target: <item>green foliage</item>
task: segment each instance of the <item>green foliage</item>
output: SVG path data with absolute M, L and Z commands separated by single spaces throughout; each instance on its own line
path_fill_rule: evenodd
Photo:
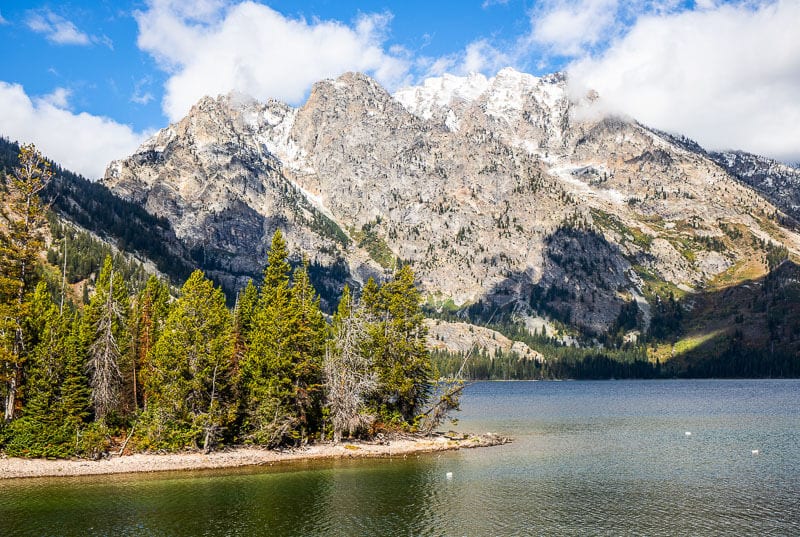
M 630 227 L 626 225 L 614 215 L 598 209 L 591 209 L 593 223 L 601 229 L 607 229 L 615 231 L 622 236 L 623 241 L 627 240 L 632 242 L 643 250 L 648 251 L 652 244 L 653 238 L 652 236 L 641 231 L 637 228 Z
M 391 268 L 395 262 L 395 258 L 393 253 L 384 240 L 376 232 L 377 222 L 371 222 L 364 225 L 360 231 L 351 230 L 351 234 L 356 241 L 359 247 L 363 248 L 367 251 L 371 258 L 384 268 Z
M 772 271 L 780 265 L 781 263 L 789 258 L 789 253 L 787 248 L 781 244 L 776 244 L 772 242 L 768 242 L 766 245 L 766 260 L 769 271 Z
M 54 242 L 47 251 L 47 261 L 61 270 L 64 268 L 64 246 L 66 242 L 66 274 L 67 282 L 73 284 L 88 279 L 100 271 L 106 257 L 111 256 L 114 268 L 132 288 L 138 290 L 143 287 L 148 277 L 144 265 L 129 256 L 119 252 L 114 252 L 110 246 L 87 232 L 78 230 L 68 225 L 62 224 L 54 214 L 50 213 L 48 219 Z
M 249 344 L 241 364 L 242 386 L 244 397 L 243 437 L 247 440 L 261 445 L 274 446 L 306 440 L 310 431 L 319 426 L 321 407 L 319 400 L 322 358 L 324 353 L 327 328 L 319 306 L 319 299 L 308 277 L 307 264 L 295 271 L 290 289 L 289 282 L 288 250 L 280 232 L 276 232 L 268 256 L 268 263 L 257 306 L 252 314 L 250 331 L 245 339 Z
M 154 369 L 151 359 L 151 353 L 161 334 L 170 310 L 170 297 L 168 285 L 154 276 L 151 276 L 140 293 L 135 297 L 131 327 L 131 373 L 133 401 L 133 409 L 139 409 L 140 401 L 146 404 L 146 398 L 142 392 L 142 386 L 146 384 Z
M 79 440 L 79 431 L 84 427 L 89 416 L 89 394 L 79 334 L 79 324 L 74 314 L 60 315 L 57 307 L 51 302 L 44 285 L 40 283 L 34 295 L 30 324 L 35 325 L 38 333 L 38 342 L 27 363 L 22 417 L 11 422 L 5 431 L 6 443 L 5 450 L 8 455 L 44 457 L 63 457 L 84 454 L 84 449 Z
M 17 166 L 12 173 L 6 173 L 2 179 L 5 202 L 0 207 L 0 215 L 5 224 L 5 231 L 0 230 L 0 382 L 5 421 L 10 421 L 18 412 L 18 394 L 28 350 L 32 347 L 25 324 L 29 314 L 29 296 L 39 279 L 37 256 L 44 246 L 41 228 L 45 223 L 44 208 L 39 196 L 53 176 L 49 165 L 32 145 L 20 147 Z
M 142 447 L 178 450 L 188 445 L 209 448 L 232 420 L 231 375 L 233 348 L 231 316 L 225 305 L 225 296 L 199 271 L 195 271 L 186 282 L 165 323 L 162 333 L 152 352 L 152 370 L 145 383 L 147 407 L 141 418 L 143 438 L 139 441 Z
M 379 382 L 379 391 L 373 399 L 381 419 L 386 422 L 412 426 L 430 394 L 433 374 L 428 350 L 425 343 L 427 333 L 423 322 L 420 294 L 414 284 L 414 276 L 410 267 L 404 266 L 397 271 L 392 279 L 384 284 L 376 293 L 374 281 L 366 285 L 362 299 L 362 303 L 373 320 L 367 330 L 369 335 L 368 349 L 374 360 Z

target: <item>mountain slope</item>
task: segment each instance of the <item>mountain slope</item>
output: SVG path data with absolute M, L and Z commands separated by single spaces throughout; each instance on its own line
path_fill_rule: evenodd
M 307 253 L 321 267 L 339 265 L 338 277 L 359 281 L 400 261 L 412 264 L 433 308 L 445 305 L 469 306 L 477 317 L 514 313 L 532 322 L 541 315 L 593 337 L 618 331 L 648 330 L 651 320 L 661 321 L 665 301 L 695 292 L 722 278 L 733 283 L 767 274 L 767 255 L 781 244 L 794 254 L 800 251 L 800 237 L 780 225 L 782 213 L 705 153 L 630 120 L 589 116 L 584 103 L 569 100 L 563 75 L 537 78 L 507 68 L 492 79 L 445 77 L 391 95 L 371 78 L 353 72 L 315 85 L 305 105 L 297 109 L 278 102 L 259 103 L 237 94 L 201 100 L 183 120 L 161 131 L 130 157 L 110 164 L 104 182 L 117 193 L 170 222 L 181 242 L 202 253 L 217 278 L 236 286 L 261 267 L 265 246 L 274 228 L 283 227 L 296 251 Z

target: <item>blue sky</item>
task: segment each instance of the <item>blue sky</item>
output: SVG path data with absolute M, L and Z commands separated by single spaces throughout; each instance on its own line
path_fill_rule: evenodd
M 313 82 L 351 70 L 367 72 L 391 90 L 445 73 L 465 75 L 476 70 L 490 77 L 506 65 L 537 75 L 565 70 L 575 90 L 597 89 L 608 112 L 630 115 L 650 125 L 689 135 L 710 148 L 740 148 L 788 160 L 800 160 L 800 31 L 800 0 L 631 0 L 492 0 L 361 2 L 325 0 L 310 1 L 166 0 L 37 2 L 0 0 L 0 135 L 37 144 L 47 155 L 92 178 L 100 177 L 109 160 L 125 156 L 155 130 L 181 118 L 201 96 L 239 90 L 260 99 L 275 98 L 301 105 Z

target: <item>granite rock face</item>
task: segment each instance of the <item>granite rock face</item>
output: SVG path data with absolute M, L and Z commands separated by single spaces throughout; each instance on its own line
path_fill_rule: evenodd
M 104 180 L 112 190 L 170 221 L 179 237 L 193 248 L 218 277 L 235 286 L 260 273 L 271 234 L 281 227 L 298 256 L 305 253 L 319 267 L 340 267 L 331 273 L 358 284 L 371 275 L 382 276 L 399 260 L 412 265 L 430 302 L 482 303 L 532 317 L 538 313 L 555 317 L 587 334 L 599 334 L 615 326 L 628 305 L 636 303 L 640 327 L 646 329 L 650 314 L 645 280 L 657 280 L 677 288 L 696 289 L 754 256 L 754 249 L 781 242 L 794 252 L 800 251 L 800 237 L 780 225 L 779 210 L 699 147 L 625 119 L 592 115 L 592 96 L 577 101 L 569 97 L 565 77 L 558 74 L 538 78 L 506 68 L 493 78 L 444 76 L 391 94 L 366 75 L 351 73 L 315 84 L 305 104 L 297 109 L 276 101 L 261 103 L 237 94 L 202 99 L 183 120 L 159 132 L 130 157 L 110 164 Z

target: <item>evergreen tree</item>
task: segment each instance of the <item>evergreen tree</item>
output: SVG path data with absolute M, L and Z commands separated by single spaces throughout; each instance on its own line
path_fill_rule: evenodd
M 32 302 L 31 325 L 38 325 L 41 329 L 39 342 L 29 358 L 24 389 L 25 404 L 21 417 L 12 422 L 8 432 L 9 440 L 6 446 L 6 452 L 11 455 L 46 457 L 65 457 L 78 454 L 83 450 L 78 440 L 80 431 L 86 424 L 89 413 L 89 393 L 81 356 L 76 314 L 59 314 L 59 308 L 53 304 L 44 284 L 40 283 L 37 287 Z
M 234 320 L 235 360 L 237 367 L 245 355 L 250 343 L 249 339 L 252 329 L 254 316 L 258 306 L 259 296 L 258 291 L 251 278 L 244 289 L 238 293 L 234 309 Z
M 293 287 L 289 287 L 288 249 L 279 230 L 273 238 L 258 305 L 253 315 L 249 339 L 250 344 L 241 366 L 243 394 L 243 435 L 249 441 L 270 446 L 305 440 L 311 431 L 319 427 L 321 380 L 321 365 L 324 352 L 327 327 L 319 307 L 319 298 L 310 282 L 306 265 L 294 272 Z
M 380 384 L 379 392 L 375 400 L 382 418 L 387 421 L 412 427 L 423 405 L 427 401 L 432 385 L 432 370 L 429 353 L 425 344 L 426 332 L 420 305 L 420 294 L 414 284 L 414 276 L 410 267 L 404 266 L 397 271 L 392 279 L 383 285 L 378 292 L 366 288 L 362 299 L 373 320 L 369 329 L 369 350 L 373 355 Z
M 202 442 L 203 449 L 207 451 L 232 420 L 232 403 L 230 379 L 233 352 L 232 323 L 223 292 L 197 270 L 188 279 L 181 290 L 181 294 L 172 307 L 162 333 L 153 350 L 152 359 L 153 371 L 146 379 L 147 408 L 143 416 L 145 444 L 158 448 L 177 449 L 191 445 L 196 447 Z
M 292 366 L 288 343 L 291 336 L 289 274 L 288 251 L 280 231 L 276 231 L 272 243 L 257 306 L 253 314 L 251 329 L 248 338 L 250 343 L 241 366 L 243 401 L 243 434 L 246 439 L 258 444 L 277 446 L 291 437 L 298 425 L 295 414 L 290 407 L 292 399 Z
M 286 242 L 280 230 L 276 230 L 273 236 L 270 249 L 267 255 L 267 265 L 264 271 L 264 279 L 261 291 L 261 302 L 269 302 L 273 299 L 274 293 L 279 293 L 283 289 L 288 287 L 291 268 L 288 259 L 288 250 Z
M 146 378 L 152 373 L 152 365 L 150 361 L 150 355 L 154 346 L 160 335 L 169 312 L 169 302 L 170 298 L 168 285 L 155 276 L 150 276 L 144 288 L 136 297 L 131 331 L 132 335 L 132 388 L 134 407 L 139 408 L 139 395 L 142 390 L 141 386 L 146 382 Z M 146 404 L 144 397 L 141 404 Z
M 6 174 L 4 184 L 4 203 L 0 204 L 0 212 L 6 224 L 6 232 L 0 232 L 0 380 L 3 384 L 4 421 L 10 421 L 18 411 L 18 390 L 22 379 L 24 362 L 32 346 L 24 325 L 29 312 L 29 296 L 38 278 L 35 270 L 37 255 L 43 248 L 41 229 L 46 223 L 44 210 L 39 195 L 53 177 L 49 165 L 32 145 L 20 147 L 19 165 L 12 174 Z
M 88 352 L 88 367 L 92 392 L 92 399 L 96 419 L 102 421 L 113 411 L 122 410 L 121 400 L 123 383 L 123 371 L 130 347 L 130 335 L 128 323 L 130 314 L 129 297 L 126 283 L 114 269 L 111 257 L 107 256 L 97 280 L 96 291 L 85 311 L 84 324 L 84 336 Z
M 328 333 L 328 327 L 320 308 L 320 299 L 310 281 L 308 273 L 308 263 L 304 260 L 303 266 L 295 270 L 292 283 L 290 305 L 290 328 L 288 346 L 290 352 L 293 402 L 292 407 L 297 416 L 299 429 L 298 433 L 301 441 L 305 440 L 309 432 L 318 429 L 320 425 L 322 386 L 322 365 Z

